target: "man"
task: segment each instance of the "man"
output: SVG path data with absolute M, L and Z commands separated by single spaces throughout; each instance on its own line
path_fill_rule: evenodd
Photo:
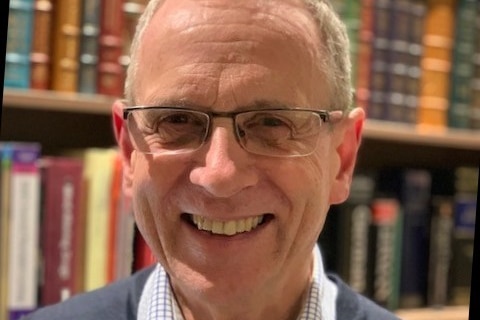
M 137 225 L 160 264 L 106 288 L 72 298 L 68 301 L 33 314 L 29 319 L 184 319 L 188 320 L 231 319 L 396 319 L 393 315 L 350 290 L 339 279 L 325 274 L 316 241 L 323 227 L 329 206 L 347 199 L 365 115 L 361 109 L 351 108 L 350 65 L 348 58 L 348 42 L 344 27 L 326 1 L 290 0 L 166 0 L 150 2 L 141 21 L 132 48 L 132 60 L 126 82 L 126 102 L 115 102 L 113 113 L 116 135 L 124 160 L 124 190 L 132 200 Z

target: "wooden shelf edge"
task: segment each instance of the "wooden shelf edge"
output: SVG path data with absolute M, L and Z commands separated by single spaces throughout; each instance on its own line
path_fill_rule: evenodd
M 440 320 L 468 320 L 469 312 L 469 306 L 447 306 L 449 307 L 435 308 L 428 308 L 405 310 L 397 310 L 396 314 L 400 319 L 405 320 L 433 320 L 431 319 Z
M 422 127 L 415 125 L 367 119 L 363 134 L 364 139 L 391 141 L 394 142 L 443 147 L 447 147 L 455 149 L 480 150 L 480 130 L 475 130 L 444 128 Z
M 94 95 L 78 93 L 60 92 L 45 90 L 27 90 L 4 88 L 3 103 L 3 107 L 16 108 L 39 109 L 49 111 L 75 112 L 97 114 L 110 114 L 112 103 L 116 100 L 112 97 L 99 95 Z

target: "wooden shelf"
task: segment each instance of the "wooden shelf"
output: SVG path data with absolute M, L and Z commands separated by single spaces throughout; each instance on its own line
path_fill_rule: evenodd
M 443 129 L 428 127 L 420 127 L 415 125 L 368 119 L 364 131 L 364 138 L 368 139 L 407 143 L 417 145 L 423 145 L 461 149 L 476 150 L 480 150 L 480 130 L 455 129 L 449 128 Z
M 435 309 L 433 308 L 418 309 L 406 310 L 400 310 L 395 313 L 399 316 L 403 320 L 460 320 L 468 320 L 469 312 L 468 306 L 456 306 L 454 307 L 447 307 Z
M 98 114 L 104 114 L 106 115 L 111 113 L 111 108 L 114 98 L 106 96 L 75 93 L 61 92 L 41 90 L 25 90 L 4 88 L 3 107 L 14 108 L 39 109 L 39 110 L 68 112 Z

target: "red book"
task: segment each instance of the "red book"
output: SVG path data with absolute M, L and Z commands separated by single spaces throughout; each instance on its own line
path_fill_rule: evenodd
M 123 96 L 124 73 L 124 69 L 121 63 L 123 42 L 123 27 L 124 21 L 123 4 L 123 0 L 104 0 L 101 4 L 99 47 L 98 76 L 98 93 L 118 97 Z
M 82 215 L 83 173 L 83 162 L 78 159 L 63 157 L 44 157 L 41 162 L 43 193 L 41 246 L 44 265 L 43 279 L 40 298 L 41 305 L 47 305 L 62 301 L 78 292 L 80 286 L 77 282 L 79 273 L 84 271 L 81 250 L 77 249 L 83 247 L 84 235 L 80 226 L 84 225 Z

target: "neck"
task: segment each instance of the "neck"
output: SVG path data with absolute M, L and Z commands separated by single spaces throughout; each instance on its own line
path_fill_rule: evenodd
M 302 310 L 309 292 L 312 274 L 313 262 L 313 257 L 310 261 L 297 269 L 291 268 L 296 272 L 284 275 L 280 280 L 274 276 L 270 281 L 249 289 L 231 294 L 237 290 L 226 293 L 218 293 L 215 286 L 200 292 L 184 284 L 178 287 L 172 280 L 172 285 L 175 296 L 185 320 L 240 320 L 247 319 L 251 320 L 262 319 L 294 320 L 298 318 Z

